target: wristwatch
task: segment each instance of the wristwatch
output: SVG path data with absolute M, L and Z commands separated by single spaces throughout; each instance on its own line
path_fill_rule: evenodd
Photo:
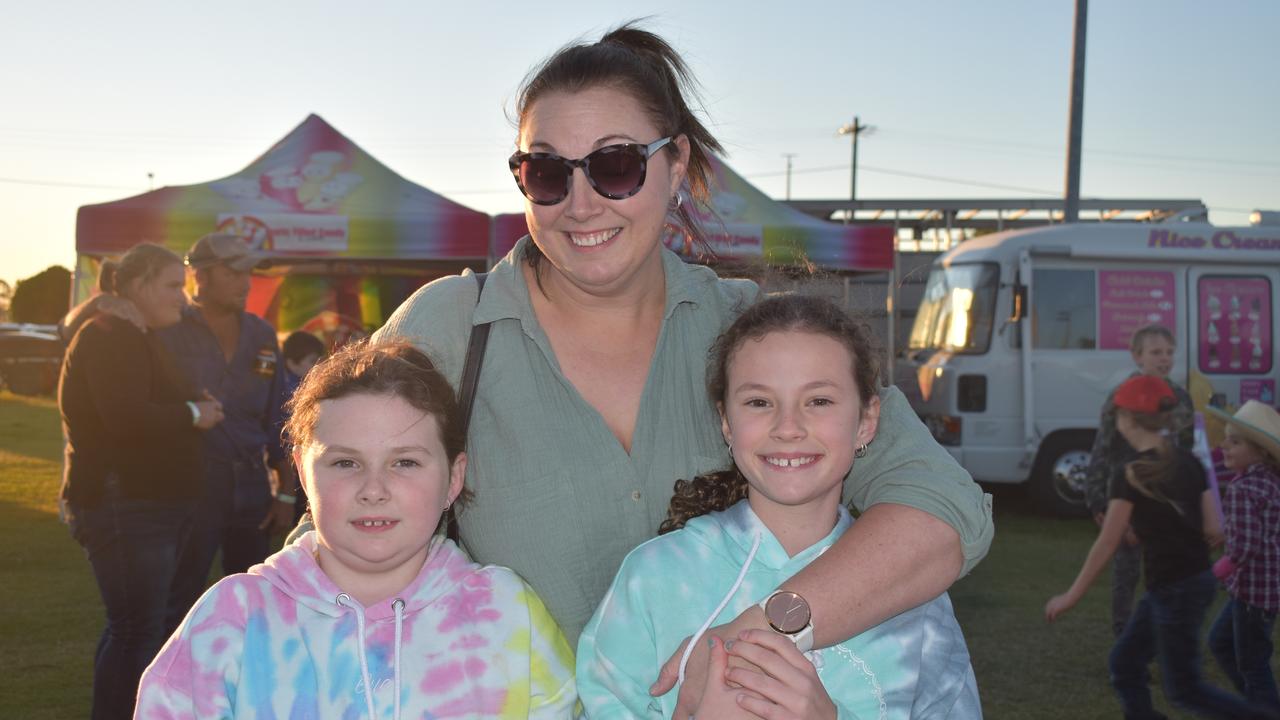
M 805 599 L 795 592 L 784 590 L 777 590 L 759 604 L 765 615 L 767 621 L 773 630 L 791 640 L 801 652 L 807 652 L 813 648 L 813 630 L 810 607 Z

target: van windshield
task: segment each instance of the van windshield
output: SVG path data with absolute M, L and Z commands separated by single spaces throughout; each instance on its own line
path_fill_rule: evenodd
M 946 267 L 935 266 L 931 272 L 909 337 L 908 350 L 943 350 L 956 353 L 979 354 L 987 352 L 992 332 L 999 267 L 993 263 L 975 263 L 971 264 L 956 264 Z

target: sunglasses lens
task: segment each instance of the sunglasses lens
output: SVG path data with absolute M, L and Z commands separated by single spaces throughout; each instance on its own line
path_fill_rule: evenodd
M 534 203 L 553 204 L 563 199 L 567 193 L 568 168 L 561 159 L 553 158 L 543 158 L 525 157 L 518 167 L 520 182 L 526 193 Z
M 623 145 L 602 149 L 588 156 L 590 163 L 589 168 L 591 180 L 597 190 L 607 197 L 618 199 L 633 196 L 645 182 L 645 159 L 639 148 L 633 145 Z

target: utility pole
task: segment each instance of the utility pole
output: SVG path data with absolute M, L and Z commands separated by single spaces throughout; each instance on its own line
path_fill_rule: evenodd
M 796 153 L 785 153 L 784 156 L 786 160 L 786 172 L 785 199 L 789 201 L 791 196 L 792 158 L 796 157 Z
M 851 135 L 852 139 L 851 176 L 851 187 L 850 198 L 851 202 L 856 201 L 856 180 L 858 145 L 858 138 L 861 133 L 873 130 L 872 126 L 865 125 L 861 124 L 859 118 L 855 115 L 852 123 L 840 127 L 837 132 L 841 135 Z M 854 212 L 851 206 L 850 213 Z
M 1084 96 L 1086 34 L 1087 20 L 1087 0 L 1076 0 L 1072 67 L 1064 209 L 1063 223 L 1075 223 L 1078 219 L 1080 192 L 1080 179 L 1082 123 Z

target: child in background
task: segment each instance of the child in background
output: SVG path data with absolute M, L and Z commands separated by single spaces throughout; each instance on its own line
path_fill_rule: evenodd
M 728 621 L 757 604 L 776 632 L 750 631 L 725 643 L 711 635 L 711 662 L 706 689 L 695 715 L 699 718 L 762 717 L 982 717 L 966 645 L 946 595 L 897 616 L 837 646 L 811 650 L 814 622 L 803 597 L 777 587 L 830 547 L 854 522 L 841 503 L 845 480 L 876 434 L 879 415 L 877 356 L 867 330 L 825 299 L 792 295 L 767 299 L 743 313 L 714 345 L 707 390 L 722 416 L 722 430 L 735 462 L 730 469 L 678 483 L 660 536 L 631 551 L 578 642 L 578 687 L 589 718 L 671 717 L 679 689 L 654 699 L 648 686 L 671 649 L 691 635 L 690 647 L 709 626 Z M 760 669 L 726 668 L 727 651 Z
M 575 704 L 571 649 L 536 595 L 519 577 L 505 568 L 478 565 L 438 532 L 442 512 L 462 494 L 466 455 L 453 389 L 421 352 L 406 344 L 357 344 L 342 349 L 309 372 L 292 401 L 288 433 L 294 444 L 294 459 L 311 499 L 315 529 L 245 573 L 227 577 L 206 592 L 143 676 L 136 718 L 275 718 L 570 717 Z
M 1209 632 L 1209 646 L 1221 668 L 1249 701 L 1280 711 L 1280 696 L 1271 667 L 1272 633 L 1280 603 L 1280 412 L 1256 400 L 1247 401 L 1232 417 L 1213 407 L 1207 409 L 1227 422 L 1222 450 L 1227 467 L 1239 475 L 1223 486 L 1225 553 L 1214 566 L 1214 574 L 1225 583 L 1230 597 Z
M 326 349 L 323 341 L 308 331 L 296 330 L 289 334 L 282 344 L 281 353 L 284 359 L 284 397 L 292 398 L 303 379 L 325 354 Z M 295 486 L 285 496 L 294 498 L 295 513 L 294 518 L 295 525 L 300 519 L 307 509 L 307 499 L 297 474 L 296 466 L 294 470 Z M 287 406 L 280 420 L 280 427 L 276 430 L 282 434 L 288 420 L 289 414 Z M 277 499 L 281 499 L 281 493 L 277 493 Z
M 1153 707 L 1149 685 L 1151 660 L 1159 658 L 1165 695 L 1175 705 L 1201 716 L 1224 718 L 1266 717 L 1238 698 L 1207 683 L 1200 673 L 1199 632 L 1217 588 L 1210 570 L 1207 536 L 1218 535 L 1217 516 L 1202 464 L 1193 454 L 1169 442 L 1170 416 L 1178 401 L 1164 379 L 1143 374 L 1129 379 L 1115 390 L 1116 429 L 1138 454 L 1110 484 L 1110 497 L 1100 532 L 1069 591 L 1049 599 L 1045 609 L 1046 620 L 1053 621 L 1076 605 L 1110 560 L 1130 525 L 1142 544 L 1142 563 L 1147 592 L 1142 596 L 1110 653 L 1109 664 L 1112 683 L 1120 698 L 1125 718 L 1164 718 Z
M 315 366 L 325 354 L 324 342 L 310 332 L 298 330 L 288 334 L 282 345 L 282 352 L 285 362 L 286 393 L 291 397 L 311 368 Z

